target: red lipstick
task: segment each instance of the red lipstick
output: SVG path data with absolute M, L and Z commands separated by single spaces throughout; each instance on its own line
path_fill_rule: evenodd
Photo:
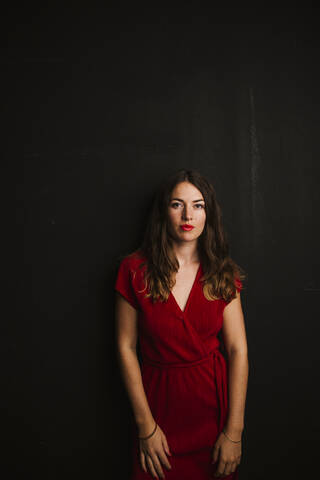
M 195 227 L 193 226 L 188 224 L 185 224 L 181 225 L 181 228 L 185 231 L 190 231 Z

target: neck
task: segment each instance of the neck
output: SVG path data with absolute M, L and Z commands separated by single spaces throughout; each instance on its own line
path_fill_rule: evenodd
M 197 246 L 197 244 L 193 242 L 186 242 L 178 244 L 179 243 L 173 243 L 173 250 L 178 260 L 180 266 L 185 266 L 200 262 L 200 258 Z

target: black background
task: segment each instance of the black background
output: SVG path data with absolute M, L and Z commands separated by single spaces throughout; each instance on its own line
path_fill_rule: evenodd
M 2 305 L 9 306 L 2 322 L 3 388 L 1 401 L 6 416 L 1 428 L 6 447 L 1 462 L 9 478 L 25 478 L 27 473 L 49 479 L 128 479 L 130 447 L 128 428 L 130 408 L 115 361 L 113 288 L 119 257 L 135 249 L 140 241 L 153 192 L 163 179 L 179 168 L 196 168 L 214 183 L 231 246 L 232 257 L 249 273 L 242 299 L 248 338 L 250 370 L 240 479 L 308 478 L 318 473 L 317 456 L 320 436 L 318 376 L 319 346 L 319 149 L 319 13 L 317 8 L 194 8 L 82 7 L 11 8 L 2 14 L 2 32 L 6 32 L 2 49 L 3 166 L 4 218 L 9 224 L 2 237 L 5 241 L 3 277 L 8 288 Z

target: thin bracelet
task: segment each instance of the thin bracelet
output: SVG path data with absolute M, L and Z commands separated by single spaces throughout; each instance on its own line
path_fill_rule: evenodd
M 224 430 L 222 430 L 224 434 L 228 439 L 234 443 L 240 443 L 241 442 L 241 438 L 239 441 L 235 441 L 233 440 L 229 437 L 228 436 L 225 431 L 225 428 L 222 429 Z
M 144 439 L 142 440 L 150 438 L 155 432 L 157 427 L 157 423 L 156 422 L 155 427 L 153 431 L 149 436 L 143 437 L 137 437 L 140 439 Z

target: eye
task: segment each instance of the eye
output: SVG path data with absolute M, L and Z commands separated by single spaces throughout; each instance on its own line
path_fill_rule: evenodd
M 195 204 L 196 207 L 199 207 L 204 208 L 204 205 L 202 204 Z
M 175 208 L 181 204 L 178 202 L 173 202 L 171 205 L 171 207 Z

